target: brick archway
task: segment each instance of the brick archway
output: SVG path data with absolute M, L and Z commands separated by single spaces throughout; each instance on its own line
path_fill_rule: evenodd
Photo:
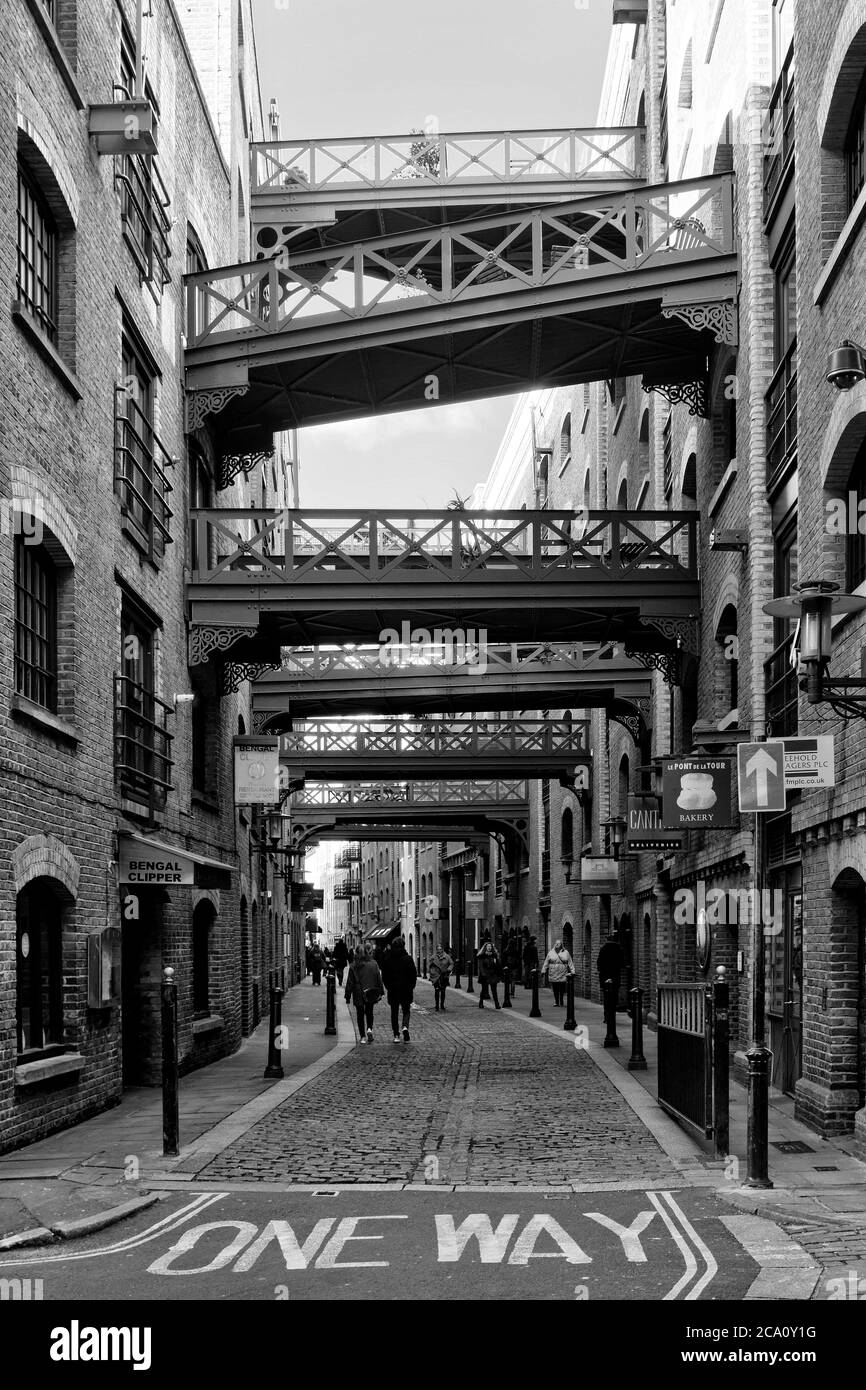
M 53 836 L 36 835 L 28 837 L 17 846 L 11 855 L 11 869 L 16 894 L 21 892 L 28 883 L 37 878 L 43 877 L 55 880 L 65 888 L 71 899 L 77 899 L 81 869 L 78 862 L 62 842 Z

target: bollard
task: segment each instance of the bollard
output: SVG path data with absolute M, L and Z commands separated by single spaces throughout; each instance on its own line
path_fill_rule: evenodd
M 511 997 L 511 989 L 510 970 L 508 966 L 504 966 L 502 971 L 503 991 L 504 995 L 503 1004 L 503 1008 L 512 1008 Z
M 269 992 L 269 1035 L 267 1064 L 263 1075 L 265 1079 L 283 1079 L 284 1072 L 277 1044 L 277 1035 L 281 1025 L 281 1012 L 282 990 L 272 985 Z
M 647 1070 L 647 1063 L 643 1051 L 642 997 L 644 992 L 639 986 L 631 990 L 629 995 L 632 1005 L 632 1053 L 627 1064 L 627 1070 Z
M 567 1031 L 575 1031 L 576 1027 L 575 1012 L 575 1005 L 574 974 L 569 974 L 567 978 L 567 987 L 566 1002 L 567 1012 L 563 1027 Z
M 715 1155 L 716 1159 L 727 1159 L 729 1152 L 729 990 L 725 967 L 719 965 L 713 985 L 713 1124 Z
M 336 1035 L 337 1031 L 336 1024 L 336 984 L 334 970 L 332 966 L 328 968 L 326 979 L 326 1018 L 325 1035 Z
M 531 971 L 532 1002 L 529 1016 L 533 1018 L 541 1017 L 541 1011 L 539 1005 L 538 969 L 536 968 Z
M 616 1001 L 613 981 L 609 979 L 603 982 L 604 1010 L 606 1033 L 603 1044 L 604 1048 L 618 1048 L 620 1044 L 616 1031 L 615 1013 L 616 1009 Z
M 165 967 L 161 992 L 163 1119 L 163 1156 L 179 1156 L 179 1099 L 177 1033 L 177 987 L 174 977 L 175 971 L 170 967 Z
M 473 977 L 473 955 L 471 949 L 467 958 L 466 967 L 467 978 L 466 991 L 467 994 L 474 994 Z

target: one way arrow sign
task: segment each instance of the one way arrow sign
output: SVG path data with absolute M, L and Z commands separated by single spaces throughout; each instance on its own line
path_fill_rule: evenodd
M 741 812 L 752 812 L 783 811 L 786 807 L 786 793 L 784 775 L 784 744 L 779 741 L 761 743 L 749 743 L 738 745 L 738 761 L 739 807 Z

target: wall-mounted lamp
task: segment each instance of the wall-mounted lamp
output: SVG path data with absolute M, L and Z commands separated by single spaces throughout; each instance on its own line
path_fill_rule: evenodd
M 799 683 L 810 705 L 826 702 L 844 718 L 854 714 L 866 719 L 866 679 L 832 680 L 827 672 L 832 650 L 832 618 L 837 615 L 858 613 L 866 609 L 866 598 L 840 593 L 838 584 L 824 580 L 802 582 L 795 585 L 793 594 L 763 604 L 764 611 L 772 617 L 800 621 L 799 661 L 802 678 Z
M 614 816 L 601 824 L 607 831 L 612 856 L 615 861 L 619 861 L 622 847 L 625 843 L 627 823 L 624 817 Z

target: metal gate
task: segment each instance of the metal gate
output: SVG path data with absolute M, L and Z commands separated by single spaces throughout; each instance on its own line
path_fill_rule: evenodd
M 674 984 L 659 984 L 658 1061 L 658 1099 L 662 1108 L 705 1138 L 713 1134 L 712 1099 L 713 1095 L 712 988 L 700 983 Z

